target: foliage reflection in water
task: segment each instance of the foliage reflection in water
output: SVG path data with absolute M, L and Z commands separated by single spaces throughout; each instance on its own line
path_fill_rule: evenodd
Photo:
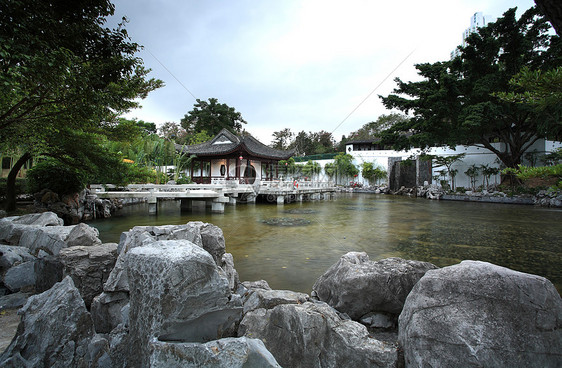
M 562 291 L 562 210 L 513 205 L 437 201 L 380 195 L 342 194 L 333 200 L 286 204 L 282 206 L 271 204 L 242 204 L 235 206 L 227 206 L 224 214 L 212 214 L 197 206 L 191 213 L 180 213 L 179 201 L 160 202 L 158 216 L 149 216 L 147 206 L 143 204 L 124 208 L 115 217 L 89 223 L 99 229 L 102 242 L 118 242 L 121 232 L 140 225 L 183 224 L 190 221 L 202 221 L 215 224 L 224 231 L 227 251 L 233 254 L 236 268 L 242 281 L 266 279 L 273 288 L 309 292 L 315 280 L 345 253 L 351 251 L 366 251 L 372 261 L 393 256 L 431 262 L 441 267 L 457 263 L 465 259 L 486 261 L 514 269 L 547 277 Z M 264 223 L 268 218 L 303 218 L 311 222 L 306 226 L 271 226 Z

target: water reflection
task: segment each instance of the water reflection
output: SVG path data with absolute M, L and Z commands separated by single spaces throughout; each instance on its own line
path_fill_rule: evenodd
M 191 221 L 210 222 L 222 228 L 225 236 L 227 251 L 233 254 L 236 268 L 242 280 L 266 279 L 273 288 L 308 292 L 317 278 L 343 254 L 349 251 L 366 251 L 372 260 L 395 256 L 432 262 L 438 266 L 446 266 L 468 259 L 487 261 L 521 271 L 547 276 L 561 291 L 562 287 L 561 251 L 562 245 L 562 211 L 528 206 L 436 201 L 377 195 L 342 194 L 334 200 L 297 203 L 280 206 L 273 204 L 255 204 L 227 206 L 224 214 L 211 214 L 198 207 L 191 213 L 180 213 L 179 202 L 171 201 L 159 203 L 159 216 L 149 216 L 146 205 L 139 205 L 125 208 L 114 218 L 90 222 L 100 230 L 100 236 L 104 242 L 118 242 L 121 232 L 138 225 L 182 224 Z M 301 218 L 311 222 L 306 226 L 270 226 L 263 222 L 272 218 Z

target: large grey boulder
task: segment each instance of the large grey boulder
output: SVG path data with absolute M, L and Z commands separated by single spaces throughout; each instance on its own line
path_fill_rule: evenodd
M 17 246 L 3 245 L 0 244 L 0 274 L 4 272 L 13 266 L 24 262 L 31 261 L 35 260 L 35 257 L 30 254 L 28 249 L 24 247 Z
M 303 304 L 282 304 L 268 310 L 264 309 L 258 309 L 247 313 L 240 324 L 239 335 L 262 340 L 267 348 L 281 365 L 285 367 L 324 367 L 395 367 L 397 363 L 397 346 L 385 343 L 370 337 L 366 327 L 359 323 L 341 318 L 333 308 L 322 302 L 307 302 Z
M 150 368 L 170 368 L 191 367 L 195 368 L 204 367 L 227 368 L 257 368 L 280 367 L 275 359 L 260 340 L 241 337 L 243 338 L 226 338 L 209 342 L 205 344 L 187 343 L 168 343 L 155 341 L 151 344 L 152 348 L 152 353 L 150 357 Z
M 224 237 L 221 229 L 211 224 L 200 222 L 190 222 L 184 225 L 142 226 L 137 226 L 121 235 L 121 237 L 118 248 L 119 256 L 114 268 L 109 278 L 104 287 L 104 291 L 109 292 L 121 292 L 129 290 L 127 275 L 124 265 L 127 252 L 134 248 L 143 246 L 161 240 L 187 240 L 209 252 L 212 256 L 218 267 L 223 267 L 232 284 L 236 282 L 238 277 L 228 256 L 226 258 Z
M 78 291 L 74 286 L 71 278 L 67 277 L 48 291 L 29 298 L 25 306 L 20 310 L 21 320 L 17 333 L 9 346 L 0 357 L 0 366 L 5 367 L 88 367 L 88 346 L 94 334 L 93 327 L 90 316 Z
M 372 312 L 384 312 L 398 315 L 401 311 L 407 296 L 415 284 L 428 270 L 437 268 L 428 262 L 406 260 L 399 258 L 389 258 L 378 261 L 370 261 L 368 255 L 364 252 L 349 252 L 341 257 L 339 261 L 330 267 L 314 284 L 313 289 L 318 299 L 327 303 L 339 311 L 348 315 L 354 320 L 358 320 L 363 316 Z
M 62 226 L 64 221 L 52 212 L 42 212 L 44 213 L 27 214 L 29 215 L 7 217 L 0 219 L 0 241 L 2 241 L 12 245 L 17 245 L 23 232 L 27 229 L 31 227 L 58 226 Z
M 20 289 L 24 289 L 34 287 L 36 282 L 36 276 L 34 266 L 35 261 L 27 261 L 12 267 L 8 269 L 4 276 L 3 281 L 4 284 L 10 291 L 15 292 L 19 291 Z
M 149 362 L 149 342 L 158 338 L 184 341 L 188 339 L 196 340 L 212 335 L 213 339 L 224 337 L 223 333 L 237 323 L 236 318 L 236 308 L 241 315 L 241 306 L 230 303 L 231 294 L 228 281 L 208 252 L 187 240 L 164 240 L 131 249 L 126 256 L 126 265 L 130 294 L 129 326 L 130 336 L 130 366 L 147 367 Z M 198 337 L 198 331 L 205 336 Z
M 117 244 L 113 243 L 107 243 L 88 246 L 75 246 L 62 249 L 59 254 L 59 258 L 64 266 L 64 274 L 72 277 L 75 285 L 80 292 L 88 308 L 89 308 L 94 297 L 102 293 L 104 284 L 107 280 L 115 264 L 117 257 Z
M 13 220 L 14 223 L 27 225 L 46 226 L 63 226 L 64 224 L 63 220 L 54 213 L 52 212 L 43 212 L 41 213 L 36 213 L 24 215 L 17 218 Z
M 24 230 L 29 227 L 29 225 L 14 223 L 13 221 L 19 217 L 17 216 L 12 216 L 0 219 L 0 242 L 6 243 L 12 245 L 17 245 L 22 234 Z
M 89 246 L 100 245 L 101 241 L 99 238 L 99 231 L 95 228 L 83 223 L 79 223 L 72 229 L 65 240 L 68 247 L 81 246 Z
M 562 301 L 553 284 L 543 277 L 519 272 L 484 262 L 464 261 L 457 265 L 428 271 L 413 289 L 407 299 L 399 320 L 399 339 L 404 350 L 406 366 L 413 367 L 560 367 L 562 363 Z
M 21 236 L 19 241 L 19 245 L 28 248 L 31 254 L 35 256 L 39 255 L 41 250 L 47 254 L 55 256 L 59 254 L 60 250 L 67 247 L 66 239 L 74 227 L 75 226 L 57 226 L 35 227 L 31 226 L 24 231 Z
M 224 238 L 220 229 L 213 225 L 200 222 L 190 222 L 184 225 L 138 226 L 126 232 L 122 233 L 118 248 L 119 255 L 115 265 L 104 286 L 104 293 L 94 300 L 91 307 L 97 333 L 106 333 L 110 331 L 122 322 L 121 313 L 121 308 L 128 304 L 129 283 L 125 262 L 128 252 L 134 248 L 146 246 L 161 240 L 187 240 L 199 247 L 212 251 L 216 255 L 213 259 L 216 265 L 223 268 L 218 270 L 228 281 L 232 290 L 238 282 L 238 278 L 231 255 L 224 252 Z

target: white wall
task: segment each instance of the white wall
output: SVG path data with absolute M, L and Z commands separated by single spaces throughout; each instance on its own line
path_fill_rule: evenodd
M 446 147 L 436 147 L 429 149 L 428 154 L 443 156 L 450 156 L 463 153 L 466 155 L 462 160 L 452 166 L 459 171 L 455 179 L 455 185 L 467 188 L 471 187 L 470 178 L 464 172 L 472 165 L 488 165 L 491 167 L 500 167 L 500 163 L 496 155 L 487 149 L 471 146 L 458 146 L 453 149 Z M 379 166 L 383 168 L 388 172 L 388 157 L 400 157 L 403 159 L 414 156 L 418 156 L 422 151 L 418 149 L 414 149 L 406 151 L 382 150 L 353 150 L 353 144 L 346 145 L 346 152 L 354 157 L 354 164 L 360 168 L 363 162 L 372 162 L 375 166 Z M 528 152 L 536 151 L 539 156 L 553 151 L 554 149 L 562 147 L 562 142 L 545 141 L 541 139 L 531 146 Z M 445 167 L 434 167 L 432 171 L 432 176 L 436 176 Z M 360 174 L 356 180 L 366 185 L 369 183 Z M 499 182 L 499 174 L 496 178 L 490 177 L 490 183 Z M 482 185 L 483 177 L 481 174 L 477 179 L 477 185 Z M 500 143 L 493 144 L 498 150 L 502 148 Z M 523 158 L 523 164 L 528 165 L 531 163 L 527 160 Z

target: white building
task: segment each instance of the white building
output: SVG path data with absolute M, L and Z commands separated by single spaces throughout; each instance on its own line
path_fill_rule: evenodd
M 434 147 L 424 152 L 431 155 L 446 156 L 451 156 L 461 154 L 465 154 L 464 158 L 452 166 L 459 172 L 455 178 L 456 186 L 462 186 L 467 188 L 471 186 L 470 177 L 465 174 L 465 171 L 472 165 L 480 166 L 485 165 L 492 167 L 503 168 L 495 154 L 487 149 L 473 146 L 458 146 L 453 149 L 446 147 Z M 346 153 L 354 157 L 354 164 L 360 168 L 364 162 L 371 162 L 375 167 L 378 166 L 389 172 L 389 158 L 400 158 L 403 160 L 420 155 L 421 149 L 413 149 L 405 151 L 386 150 L 382 149 L 371 141 L 349 141 L 346 146 Z M 543 155 L 552 152 L 558 148 L 562 148 L 562 143 L 540 139 L 527 151 L 532 154 L 523 158 L 523 164 L 532 166 L 534 158 L 539 158 Z M 441 176 L 440 172 L 444 167 L 434 167 L 432 169 L 432 176 L 437 177 Z M 367 181 L 360 174 L 355 180 L 366 185 Z M 494 147 L 501 150 L 504 148 L 502 143 L 493 143 Z M 490 183 L 499 182 L 499 176 L 490 178 Z M 477 179 L 478 186 L 482 184 L 483 177 L 481 174 Z
M 465 47 L 466 45 L 466 40 L 470 35 L 478 30 L 478 28 L 485 27 L 489 23 L 495 21 L 495 18 L 489 15 L 484 15 L 480 12 L 476 12 L 471 18 L 470 27 L 465 30 L 462 35 L 462 46 Z M 451 59 L 452 59 L 460 54 L 457 48 L 451 52 Z

